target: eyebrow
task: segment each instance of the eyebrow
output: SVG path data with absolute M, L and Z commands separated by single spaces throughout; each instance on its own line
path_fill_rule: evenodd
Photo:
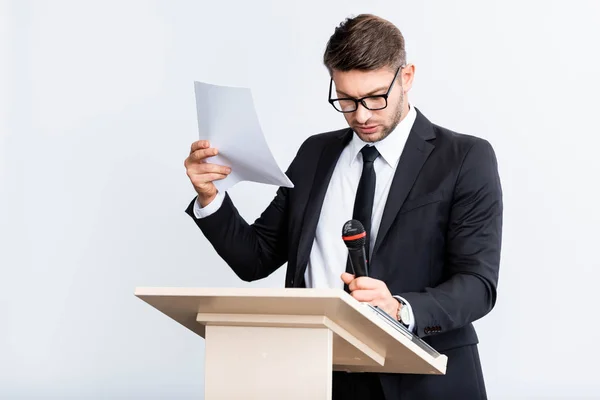
M 385 86 L 384 86 L 371 91 L 365 94 L 363 97 L 371 96 L 380 91 L 385 91 L 389 87 Z M 352 98 L 352 96 L 351 96 L 346 93 L 342 91 L 337 90 L 337 88 L 336 87 L 336 91 L 339 95 Z

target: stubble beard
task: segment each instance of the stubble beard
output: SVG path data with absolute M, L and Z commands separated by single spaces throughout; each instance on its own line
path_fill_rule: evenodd
M 398 125 L 402 119 L 403 115 L 404 101 L 404 95 L 402 91 L 401 93 L 398 105 L 393 115 L 392 122 L 388 125 L 384 126 L 381 135 L 377 141 L 380 141 L 386 138 Z

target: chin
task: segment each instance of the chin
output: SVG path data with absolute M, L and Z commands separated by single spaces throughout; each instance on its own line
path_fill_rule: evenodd
M 376 142 L 381 140 L 387 136 L 385 132 L 385 130 L 380 129 L 373 133 L 362 133 L 356 129 L 354 130 L 358 136 L 362 141 L 371 143 Z

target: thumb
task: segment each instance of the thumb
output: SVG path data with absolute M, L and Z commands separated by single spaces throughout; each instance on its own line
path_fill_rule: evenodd
M 351 273 L 344 272 L 343 274 L 342 272 L 341 278 L 344 283 L 348 285 L 349 284 L 354 280 L 354 275 L 350 274 Z

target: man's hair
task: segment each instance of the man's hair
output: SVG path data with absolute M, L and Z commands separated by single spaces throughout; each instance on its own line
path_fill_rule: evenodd
M 337 27 L 327 43 L 323 58 L 323 62 L 331 74 L 333 70 L 346 71 L 355 69 L 366 71 L 387 67 L 395 69 L 406 63 L 406 56 L 404 38 L 399 29 L 389 21 L 371 14 L 361 14 L 353 18 L 348 18 Z

